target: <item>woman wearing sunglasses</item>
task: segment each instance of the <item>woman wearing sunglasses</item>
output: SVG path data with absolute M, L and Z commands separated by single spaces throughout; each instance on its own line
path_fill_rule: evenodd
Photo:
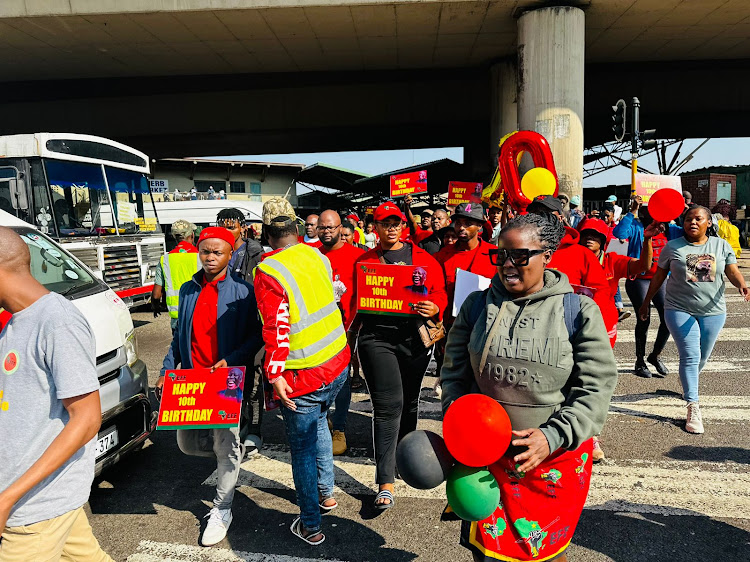
M 418 332 L 417 315 L 406 318 L 386 315 L 358 314 L 354 324 L 360 323 L 357 342 L 358 355 L 373 405 L 374 445 L 378 490 L 373 507 L 382 510 L 389 509 L 394 505 L 395 457 L 397 443 L 408 433 L 415 430 L 417 425 L 419 395 L 423 378 L 429 363 L 434 345 L 426 348 Z M 435 259 L 413 243 L 399 241 L 407 219 L 394 203 L 384 203 L 374 211 L 374 220 L 379 240 L 378 246 L 361 256 L 356 263 L 381 263 L 418 266 L 424 274 L 419 276 L 425 293 L 416 297 L 415 312 L 423 318 L 441 319 L 447 300 L 442 269 Z
M 545 269 L 566 230 L 555 217 L 529 214 L 510 220 L 500 234 L 499 248 L 490 254 L 498 269 L 488 290 L 472 293 L 462 306 L 447 340 L 445 362 L 441 372 L 443 411 L 460 396 L 477 391 L 498 400 L 509 415 L 514 433 L 510 448 L 500 460 L 489 468 L 500 486 L 501 504 L 491 516 L 481 522 L 462 522 L 461 544 L 473 551 L 475 561 L 524 560 L 549 559 L 566 560 L 565 551 L 573 535 L 588 492 L 592 463 L 592 437 L 603 427 L 618 371 L 599 308 L 591 299 L 575 294 L 564 273 Z

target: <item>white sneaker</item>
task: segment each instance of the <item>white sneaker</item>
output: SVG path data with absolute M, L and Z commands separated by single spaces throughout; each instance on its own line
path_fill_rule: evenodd
M 690 433 L 697 434 L 704 434 L 704 427 L 702 422 L 702 418 L 698 402 L 693 402 L 687 404 L 687 417 L 685 426 L 685 430 Z
M 208 523 L 201 537 L 200 542 L 202 546 L 212 546 L 218 543 L 225 538 L 233 519 L 231 509 L 224 509 L 212 508 L 208 515 Z

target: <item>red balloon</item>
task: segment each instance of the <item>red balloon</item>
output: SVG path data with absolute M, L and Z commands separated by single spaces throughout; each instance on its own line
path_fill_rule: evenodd
M 657 190 L 650 198 L 648 204 L 648 210 L 651 217 L 658 222 L 668 222 L 678 217 L 683 211 L 685 207 L 684 199 L 681 192 L 674 189 L 665 187 Z
M 511 425 L 508 415 L 500 404 L 489 396 L 478 394 L 469 394 L 457 399 L 448 409 L 443 420 L 443 437 L 450 453 L 458 462 L 471 467 L 481 467 L 489 465 L 499 460 L 508 448 L 511 438 Z
M 498 166 L 501 176 L 503 188 L 508 195 L 508 200 L 515 209 L 521 212 L 525 212 L 526 208 L 531 202 L 522 191 L 520 174 L 517 163 L 517 157 L 522 152 L 529 152 L 532 158 L 535 167 L 542 167 L 548 169 L 555 178 L 556 184 L 553 196 L 558 196 L 557 176 L 551 149 L 545 137 L 537 132 L 524 130 L 515 132 L 504 141 L 498 155 Z

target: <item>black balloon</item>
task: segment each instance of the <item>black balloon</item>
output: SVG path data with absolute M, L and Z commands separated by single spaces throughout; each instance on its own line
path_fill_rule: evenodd
M 422 489 L 430 489 L 436 487 L 446 480 L 455 461 L 449 452 L 442 437 L 431 431 L 417 430 L 406 435 L 397 446 L 396 459 L 398 470 L 402 479 L 413 488 Z

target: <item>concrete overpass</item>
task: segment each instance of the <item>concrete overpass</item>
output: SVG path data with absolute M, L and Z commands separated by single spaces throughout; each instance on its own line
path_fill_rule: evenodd
M 747 0 L 598 0 L 565 2 L 574 8 L 554 8 L 554 3 L 529 0 L 470 1 L 272 0 L 4 0 L 0 5 L 0 98 L 3 133 L 66 129 L 120 139 L 157 157 L 211 154 L 463 146 L 477 177 L 488 172 L 497 138 L 520 125 L 549 134 L 566 191 L 579 191 L 582 146 L 609 140 L 608 108 L 617 98 L 637 95 L 643 104 L 642 123 L 665 137 L 746 135 L 750 122 L 750 9 Z

